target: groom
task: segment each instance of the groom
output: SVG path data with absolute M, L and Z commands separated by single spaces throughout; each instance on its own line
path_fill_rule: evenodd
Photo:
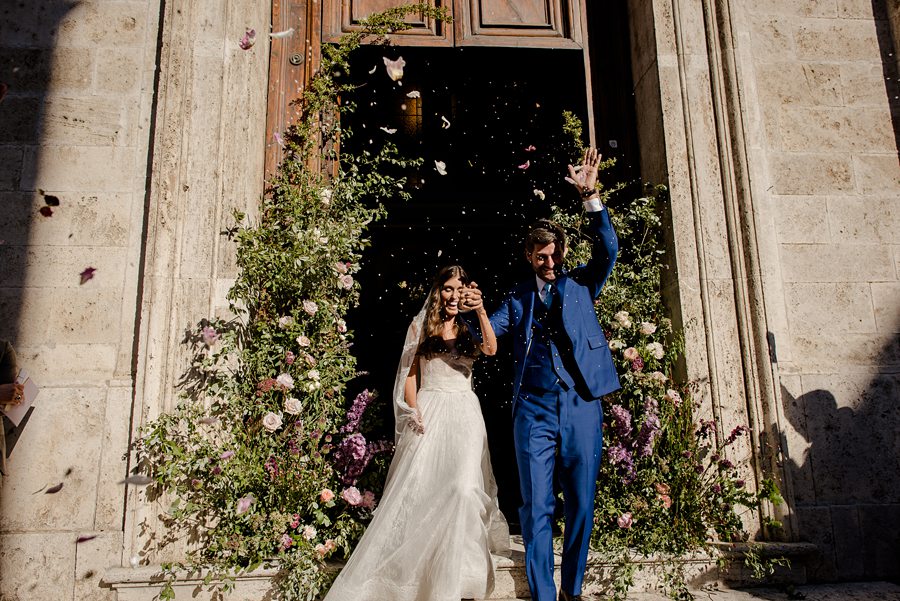
M 519 511 L 526 554 L 526 574 L 534 601 L 553 601 L 556 597 L 553 573 L 552 523 L 555 505 L 553 479 L 557 472 L 564 496 L 565 531 L 562 555 L 560 600 L 580 599 L 593 520 L 594 498 L 602 447 L 602 408 L 598 399 L 620 387 L 607 342 L 594 311 L 594 303 L 613 268 L 618 248 L 616 233 L 595 189 L 600 158 L 595 148 L 587 150 L 580 171 L 569 165 L 569 180 L 578 191 L 588 215 L 588 235 L 593 238 L 592 255 L 588 263 L 566 273 L 561 266 L 567 250 L 565 232 L 551 220 L 539 220 L 525 238 L 525 256 L 536 275 L 515 287 L 489 319 L 498 337 L 512 333 L 515 377 L 513 387 L 513 413 L 514 435 L 523 504 Z M 481 303 L 481 293 L 476 287 L 463 292 L 473 304 Z

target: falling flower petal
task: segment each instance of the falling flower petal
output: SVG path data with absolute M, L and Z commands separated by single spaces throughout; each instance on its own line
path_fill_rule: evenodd
M 82 285 L 93 278 L 97 269 L 92 267 L 86 267 L 80 274 L 80 285 Z
M 374 65 L 371 70 L 368 71 L 369 74 L 373 74 L 375 73 L 377 69 L 377 65 Z
M 145 486 L 153 482 L 153 479 L 143 474 L 134 474 L 127 477 L 119 483 L 129 484 L 136 486 Z
M 42 216 L 46 217 L 50 217 L 53 215 L 53 211 L 51 207 L 47 206 L 46 206 L 39 208 L 39 212 Z
M 59 492 L 63 487 L 63 483 L 61 481 L 60 483 L 45 490 L 45 494 L 54 494 Z
M 522 164 L 517 166 L 517 168 L 523 170 L 527 170 L 530 166 L 530 160 L 526 160 L 526 162 Z
M 380 129 L 386 133 L 388 134 L 392 134 L 396 133 L 397 129 L 393 128 L 381 127 Z
M 536 197 L 543 201 L 546 197 L 545 193 L 542 190 L 538 189 L 534 189 L 533 192 Z
M 289 37 L 294 34 L 294 28 L 290 28 L 283 31 L 271 33 L 269 34 L 270 38 L 275 39 L 280 39 Z
M 442 123 L 442 128 L 444 129 L 448 129 L 452 126 L 450 122 L 446 117 L 442 115 L 441 117 Z
M 392 80 L 395 81 L 402 79 L 403 75 L 403 70 L 406 64 L 404 59 L 399 56 L 397 60 L 392 60 L 384 56 L 383 59 L 387 73 Z
M 239 45 L 241 49 L 246 50 L 250 49 L 255 43 L 256 39 L 256 34 L 255 29 L 248 29 L 239 41 Z
M 255 497 L 251 494 L 246 496 L 238 499 L 236 509 L 237 514 L 240 515 L 247 512 L 250 508 L 256 501 Z
M 421 97 L 421 93 L 418 91 L 411 91 L 405 95 L 407 96 L 407 97 L 412 99 L 416 99 Z
M 440 175 L 446 175 L 446 165 L 443 161 L 439 161 L 435 160 L 435 165 L 436 169 Z
M 76 544 L 78 544 L 89 541 L 94 539 L 98 536 L 96 535 L 82 535 L 76 538 Z
M 60 205 L 60 200 L 57 196 L 53 195 L 47 194 L 42 189 L 38 189 L 39 194 L 43 197 L 46 205 L 53 207 Z
M 532 152 L 536 150 L 536 148 L 534 145 L 530 145 L 524 148 L 525 153 L 526 152 Z
M 284 141 L 282 136 L 279 132 L 275 132 L 273 135 L 274 140 L 281 146 L 283 147 L 284 145 Z

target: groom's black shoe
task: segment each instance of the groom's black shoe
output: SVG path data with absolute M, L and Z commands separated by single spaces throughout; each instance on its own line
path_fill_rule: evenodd
M 571 595 L 567 593 L 563 590 L 560 590 L 559 595 L 559 601 L 582 601 L 583 599 L 581 595 Z

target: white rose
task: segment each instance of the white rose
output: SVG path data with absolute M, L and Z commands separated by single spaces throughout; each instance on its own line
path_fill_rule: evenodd
M 308 525 L 303 528 L 302 535 L 306 540 L 310 540 L 314 539 L 317 533 L 315 527 Z
M 286 373 L 282 373 L 276 378 L 276 382 L 282 387 L 289 390 L 293 388 L 294 384 L 294 379 L 290 375 Z
M 286 414 L 293 415 L 298 415 L 302 410 L 302 405 L 300 401 L 296 397 L 291 397 L 286 400 L 284 404 L 284 410 Z
M 310 345 L 310 339 L 303 335 L 301 335 L 296 338 L 296 342 L 302 347 L 309 347 Z
M 353 286 L 353 278 L 350 274 L 345 274 L 338 277 L 338 283 L 340 287 L 346 290 L 350 290 Z
M 618 311 L 614 316 L 615 321 L 623 328 L 630 328 L 632 324 L 629 313 L 626 311 Z
M 284 316 L 278 319 L 279 328 L 286 329 L 293 325 L 294 321 L 291 316 Z
M 312 380 L 319 380 L 320 376 L 320 375 L 319 371 L 314 369 L 315 370 L 311 370 L 307 373 L 307 377 Z
M 303 300 L 302 305 L 303 309 L 310 315 L 314 315 L 318 310 L 318 306 L 315 302 L 308 300 Z
M 320 191 L 320 198 L 322 203 L 327 206 L 330 204 L 332 197 L 332 188 L 326 188 Z
M 668 378 L 663 373 L 658 371 L 655 371 L 650 374 L 650 378 L 661 383 L 662 383 L 666 382 Z
M 640 333 L 644 335 L 651 335 L 657 330 L 657 326 L 655 324 L 648 322 L 642 322 L 640 326 Z
M 268 412 L 263 418 L 262 423 L 265 429 L 270 432 L 273 432 L 279 429 L 282 425 L 282 420 L 281 416 L 272 412 Z
M 346 333 L 347 331 L 347 326 L 345 320 L 339 318 L 336 322 L 338 332 L 341 333 Z
M 617 339 L 613 339 L 608 345 L 611 350 L 616 351 L 620 350 L 625 347 L 625 343 L 621 340 Z
M 662 359 L 665 355 L 663 345 L 657 342 L 654 342 L 647 344 L 646 349 L 657 359 Z

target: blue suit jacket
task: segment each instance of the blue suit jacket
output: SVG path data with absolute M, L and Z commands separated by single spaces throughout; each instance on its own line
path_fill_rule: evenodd
M 589 234 L 593 239 L 592 254 L 590 261 L 556 277 L 557 292 L 562 300 L 562 316 L 563 326 L 571 341 L 575 361 L 592 398 L 596 399 L 619 388 L 619 382 L 607 341 L 594 311 L 594 302 L 611 272 L 617 256 L 618 242 L 606 209 L 588 214 Z M 532 337 L 533 308 L 538 299 L 537 287 L 533 277 L 513 289 L 504 299 L 501 305 L 489 318 L 497 337 L 512 333 L 514 366 L 513 403 L 518 396 Z

